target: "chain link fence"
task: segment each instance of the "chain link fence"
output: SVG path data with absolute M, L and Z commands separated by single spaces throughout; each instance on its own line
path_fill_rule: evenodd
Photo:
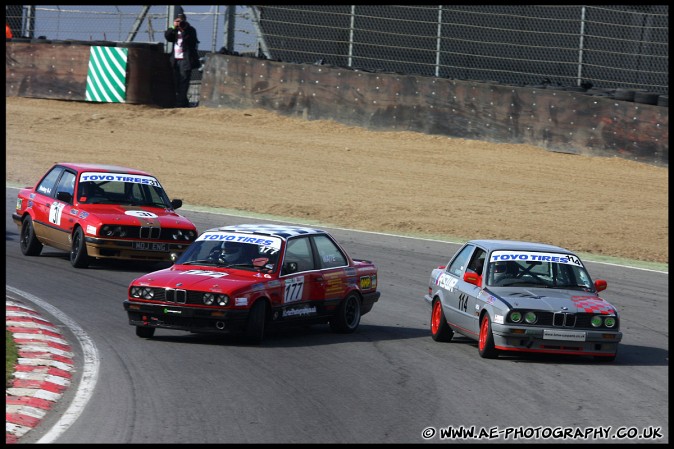
M 183 8 L 188 20 L 198 29 L 201 53 L 223 51 L 289 62 L 331 65 L 369 71 L 378 71 L 465 80 L 477 80 L 524 86 L 567 86 L 579 89 L 631 89 L 668 95 L 668 5 L 611 5 L 601 6 L 569 5 L 434 5 L 427 6 L 367 5 L 308 5 L 204 6 L 188 5 Z M 31 38 L 149 42 L 164 42 L 163 32 L 169 24 L 170 6 L 54 6 L 6 5 L 7 20 L 17 37 Z

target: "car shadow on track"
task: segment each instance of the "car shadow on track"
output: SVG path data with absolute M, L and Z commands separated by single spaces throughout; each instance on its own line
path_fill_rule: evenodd
M 166 335 L 162 334 L 163 329 L 158 329 L 152 340 L 167 341 L 178 343 L 216 345 L 260 347 L 269 348 L 316 346 L 363 342 L 369 342 L 403 340 L 422 338 L 429 338 L 429 330 L 394 326 L 367 325 L 363 324 L 352 334 L 340 334 L 333 332 L 327 324 L 315 324 L 313 325 L 290 325 L 266 330 L 264 340 L 258 345 L 248 343 L 243 336 L 235 334 L 180 334 Z
M 612 362 L 597 360 L 590 356 L 584 356 L 560 354 L 529 353 L 521 352 L 507 352 L 501 351 L 496 359 L 490 359 L 493 361 L 505 361 L 513 363 L 540 363 L 572 365 L 579 365 L 596 364 L 608 366 L 618 365 L 623 366 L 669 366 L 668 351 L 661 348 L 632 345 L 620 343 L 616 359 Z M 455 335 L 451 342 L 442 344 L 453 345 L 465 345 L 472 346 L 475 352 L 475 356 L 479 358 L 477 341 L 461 336 Z
M 148 273 L 173 266 L 171 262 L 162 262 L 110 259 L 100 259 L 91 261 L 87 268 L 73 268 L 73 270 L 93 270 L 97 271 L 106 270 L 110 270 L 119 272 Z M 40 255 L 35 257 L 40 258 L 63 259 L 65 266 L 70 267 L 69 254 L 64 252 L 59 252 L 58 251 L 45 251 Z

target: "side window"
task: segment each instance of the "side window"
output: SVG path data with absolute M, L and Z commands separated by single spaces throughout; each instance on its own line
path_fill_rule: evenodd
M 65 171 L 62 176 L 60 180 L 56 189 L 57 192 L 64 192 L 69 193 L 72 197 L 74 194 L 74 187 L 76 178 L 75 174 L 69 171 Z
M 476 248 L 470 261 L 468 265 L 468 269 L 469 269 L 480 275 L 482 275 L 484 265 L 486 256 L 486 252 L 480 248 Z
M 55 196 L 55 185 L 60 175 L 64 169 L 63 167 L 55 167 L 45 176 L 39 184 L 37 188 L 38 192 L 44 195 L 51 196 Z
M 457 276 L 461 276 L 465 270 L 470 256 L 475 246 L 469 245 L 465 245 L 453 259 L 450 264 L 446 271 Z
M 320 261 L 321 261 L 321 268 L 328 268 L 341 267 L 347 265 L 347 259 L 336 244 L 328 237 L 323 235 L 313 237 L 316 245 Z
M 312 270 L 315 269 L 313 259 L 313 254 L 311 248 L 310 242 L 308 237 L 297 237 L 288 241 L 284 263 L 293 262 L 297 263 L 297 272 Z

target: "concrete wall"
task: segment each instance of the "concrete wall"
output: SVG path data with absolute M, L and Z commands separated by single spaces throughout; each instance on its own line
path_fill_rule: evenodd
M 200 107 L 264 108 L 310 120 L 330 119 L 350 125 L 380 130 L 404 130 L 495 142 L 532 144 L 552 151 L 610 157 L 615 156 L 657 165 L 668 165 L 668 107 L 623 101 L 577 92 L 505 85 L 396 74 L 366 72 L 321 65 L 296 64 L 217 54 L 211 54 L 205 64 L 201 86 Z

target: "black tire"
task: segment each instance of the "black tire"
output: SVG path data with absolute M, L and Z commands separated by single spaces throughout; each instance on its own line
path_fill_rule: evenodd
M 136 335 L 141 338 L 151 338 L 153 337 L 155 332 L 155 328 L 154 327 L 150 327 L 142 326 L 144 327 L 136 326 Z
M 489 314 L 485 313 L 480 323 L 480 328 L 478 344 L 479 355 L 483 358 L 492 359 L 498 357 L 498 351 L 495 347 Z
M 72 243 L 70 253 L 70 261 L 72 266 L 76 268 L 87 268 L 90 262 L 89 257 L 87 253 L 84 236 L 82 229 L 78 227 L 75 231 L 72 238 Z
M 361 305 L 359 297 L 355 294 L 352 293 L 345 298 L 339 305 L 335 314 L 330 321 L 330 326 L 333 331 L 339 333 L 353 333 L 358 328 L 361 317 Z
M 39 256 L 44 246 L 39 241 L 35 235 L 32 219 L 30 216 L 26 216 L 22 223 L 20 238 L 20 248 L 23 254 L 27 256 Z
M 434 341 L 443 342 L 449 342 L 453 337 L 454 333 L 445 318 L 440 299 L 436 298 L 433 302 L 432 307 L 430 328 L 431 330 L 431 335 Z
M 637 103 L 655 105 L 657 104 L 659 95 L 658 93 L 636 91 L 634 95 L 634 102 Z
M 266 321 L 267 309 L 267 304 L 265 300 L 261 299 L 254 303 L 250 310 L 244 334 L 245 338 L 249 343 L 256 344 L 261 343 L 264 337 L 264 333 Z

